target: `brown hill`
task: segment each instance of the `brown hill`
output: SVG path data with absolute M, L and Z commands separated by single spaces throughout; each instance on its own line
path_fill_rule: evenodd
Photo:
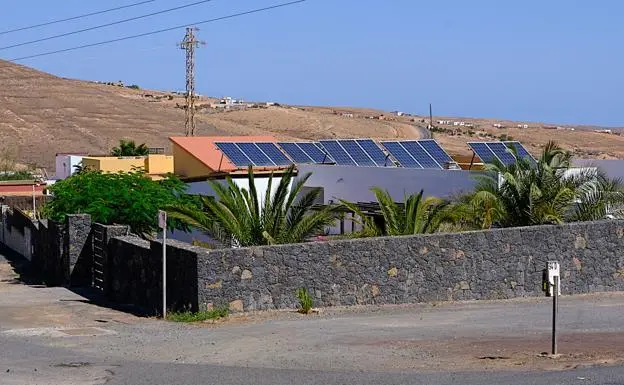
M 55 154 L 61 152 L 87 152 L 93 154 L 107 153 L 120 139 L 133 139 L 153 147 L 169 147 L 167 137 L 184 135 L 183 96 L 174 93 L 140 90 L 119 86 L 61 78 L 22 66 L 0 60 L 0 133 L 3 139 L 0 150 L 12 152 L 21 162 L 48 168 L 52 172 Z M 202 97 L 198 102 L 197 135 L 251 135 L 270 134 L 282 139 L 313 139 L 343 137 L 400 138 L 419 138 L 427 134 L 425 118 L 413 116 L 400 116 L 373 109 L 258 105 L 244 110 L 228 110 L 209 108 L 214 99 Z M 624 137 L 586 131 L 546 130 L 543 124 L 534 124 L 528 129 L 492 127 L 498 121 L 490 119 L 461 119 L 474 127 L 437 124 L 442 129 L 434 135 L 451 153 L 469 154 L 466 142 L 472 140 L 489 140 L 504 134 L 523 141 L 535 152 L 549 139 L 555 139 L 582 156 L 624 158 Z M 504 122 L 507 127 L 517 127 L 514 122 Z

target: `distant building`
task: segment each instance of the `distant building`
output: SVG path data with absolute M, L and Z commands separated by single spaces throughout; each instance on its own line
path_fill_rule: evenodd
M 76 172 L 76 168 L 81 165 L 83 157 L 87 155 L 86 153 L 57 153 L 55 163 L 55 180 L 62 180 L 67 178 L 72 175 Z
M 174 169 L 174 163 L 173 156 L 158 154 L 151 154 L 147 156 L 116 157 L 110 156 L 86 156 L 82 158 L 82 167 L 90 170 L 113 173 L 118 172 L 129 172 L 140 169 L 144 170 L 151 178 L 155 180 L 162 179 L 166 174 L 173 173 Z

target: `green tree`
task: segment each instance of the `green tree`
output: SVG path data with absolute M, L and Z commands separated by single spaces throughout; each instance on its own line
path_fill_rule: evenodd
M 120 140 L 119 146 L 115 147 L 111 150 L 111 155 L 119 157 L 124 156 L 144 156 L 149 154 L 149 149 L 145 143 L 141 144 L 137 146 L 134 140 L 127 141 L 125 140 Z
M 465 220 L 477 228 L 528 226 L 543 224 L 558 224 L 569 221 L 592 220 L 605 218 L 608 213 L 620 213 L 621 206 L 624 202 L 624 195 L 621 182 L 607 178 L 601 171 L 585 170 L 570 172 L 572 155 L 558 146 L 553 142 L 548 142 L 536 164 L 529 159 L 521 159 L 513 147 L 509 150 L 519 159 L 514 163 L 506 166 L 497 160 L 487 166 L 489 173 L 480 177 L 474 193 L 462 200 L 462 208 Z
M 200 196 L 201 208 L 184 204 L 176 204 L 168 207 L 169 216 L 207 233 L 211 237 L 228 246 L 246 246 L 293 243 L 302 242 L 312 236 L 323 232 L 326 226 L 331 225 L 335 220 L 334 207 L 329 206 L 316 211 L 312 210 L 313 205 L 320 192 L 320 187 L 303 193 L 303 186 L 310 176 L 310 173 L 294 180 L 294 165 L 283 173 L 275 191 L 273 193 L 273 174 L 269 179 L 263 202 L 258 198 L 253 171 L 250 166 L 248 173 L 249 190 L 238 186 L 228 177 L 225 184 L 214 181 L 208 181 L 217 197 Z
M 97 171 L 82 170 L 68 178 L 57 182 L 49 188 L 54 197 L 43 209 L 43 214 L 54 220 L 61 221 L 69 214 L 85 213 L 91 215 L 93 221 L 104 224 L 118 224 L 129 225 L 132 232 L 147 238 L 157 231 L 157 211 L 184 198 L 187 205 L 192 205 L 189 198 L 182 196 L 186 188 L 185 184 L 172 175 L 161 181 L 154 181 L 142 172 L 120 173 L 104 173 Z M 179 222 L 171 221 L 169 224 L 171 228 L 186 229 Z
M 340 202 L 359 217 L 362 230 L 356 233 L 355 236 L 380 236 L 384 235 L 395 236 L 433 233 L 439 231 L 444 224 L 454 224 L 457 219 L 449 202 L 435 197 L 424 197 L 423 189 L 417 194 L 405 196 L 403 203 L 399 204 L 394 201 L 389 192 L 378 187 L 374 187 L 370 190 L 375 194 L 383 219 L 383 225 L 376 222 L 373 217 L 365 215 L 356 204 L 344 200 Z

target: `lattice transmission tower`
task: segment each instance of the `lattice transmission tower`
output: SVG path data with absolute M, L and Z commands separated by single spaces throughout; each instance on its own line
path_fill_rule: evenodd
M 186 136 L 194 136 L 195 132 L 195 52 L 196 48 L 205 45 L 205 42 L 197 40 L 195 33 L 199 29 L 195 27 L 187 27 L 185 36 L 182 42 L 177 45 L 186 52 L 186 79 L 185 128 Z

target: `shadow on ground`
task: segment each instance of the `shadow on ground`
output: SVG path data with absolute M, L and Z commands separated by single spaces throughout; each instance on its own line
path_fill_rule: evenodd
M 0 263 L 6 261 L 10 266 L 14 273 L 12 276 L 0 276 L 0 282 L 12 285 L 26 285 L 33 288 L 44 288 L 52 286 L 46 284 L 39 273 L 35 271 L 32 264 L 24 257 L 3 245 L 0 244 Z M 61 300 L 66 301 L 80 302 L 127 313 L 140 317 L 146 317 L 153 316 L 154 312 L 139 307 L 132 304 L 120 304 L 109 300 L 101 290 L 91 287 L 85 287 L 63 286 L 68 290 L 80 296 L 85 299 L 67 300 Z

